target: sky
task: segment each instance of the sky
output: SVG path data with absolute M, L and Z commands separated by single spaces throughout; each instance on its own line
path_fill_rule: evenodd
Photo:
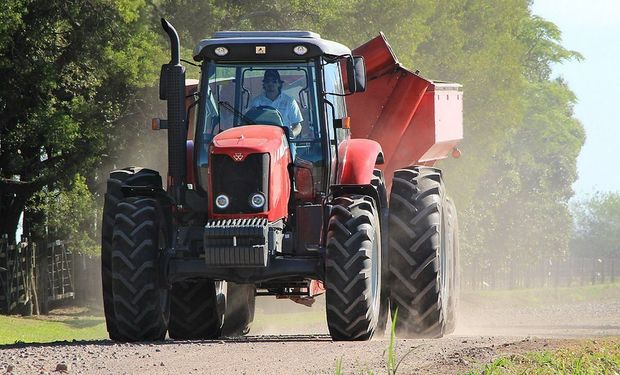
M 575 108 L 575 117 L 581 121 L 586 131 L 586 142 L 578 159 L 578 170 L 579 178 L 573 186 L 577 199 L 584 199 L 596 192 L 620 192 L 620 105 L 620 0 L 533 0 L 532 13 L 540 16 L 556 24 L 562 32 L 562 44 L 565 48 L 579 52 L 585 57 L 582 62 L 567 62 L 554 67 L 554 76 L 563 76 L 579 100 Z

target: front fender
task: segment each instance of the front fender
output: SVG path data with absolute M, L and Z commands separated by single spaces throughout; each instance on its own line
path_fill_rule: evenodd
M 383 164 L 383 154 L 382 149 L 379 143 L 375 141 L 367 139 L 348 139 L 341 143 L 338 150 L 340 160 L 340 164 L 337 182 L 339 184 L 344 184 L 361 185 L 370 184 L 376 164 Z

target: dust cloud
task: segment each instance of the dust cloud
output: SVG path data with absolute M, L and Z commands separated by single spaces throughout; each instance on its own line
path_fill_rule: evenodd
M 314 305 L 309 307 L 296 303 L 289 299 L 277 299 L 273 296 L 265 296 L 257 297 L 256 302 L 256 312 L 255 319 L 250 332 L 251 335 L 284 335 L 307 334 L 328 334 L 328 330 L 326 320 L 325 299 L 324 295 L 317 296 Z

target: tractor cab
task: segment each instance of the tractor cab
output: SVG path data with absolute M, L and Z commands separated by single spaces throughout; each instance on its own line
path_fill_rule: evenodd
M 293 188 L 297 191 L 296 198 L 307 201 L 312 201 L 324 196 L 335 179 L 337 167 L 337 144 L 348 136 L 348 130 L 343 128 L 342 124 L 347 115 L 345 95 L 362 90 L 365 82 L 363 61 L 352 57 L 350 49 L 340 44 L 322 39 L 318 34 L 305 31 L 289 31 L 285 32 L 217 32 L 213 38 L 201 41 L 195 49 L 194 59 L 202 62 L 201 83 L 195 121 L 195 156 L 197 169 L 198 187 L 208 192 L 209 155 L 214 139 L 216 148 L 218 135 L 235 128 L 256 125 L 266 125 L 280 127 L 284 135 L 283 145 L 289 152 L 290 162 L 294 165 Z M 252 130 L 233 130 L 237 137 L 247 138 Z M 342 71 L 350 72 L 350 77 L 342 78 Z M 263 130 L 258 136 L 265 135 L 269 133 Z M 346 82 L 353 83 L 345 87 Z

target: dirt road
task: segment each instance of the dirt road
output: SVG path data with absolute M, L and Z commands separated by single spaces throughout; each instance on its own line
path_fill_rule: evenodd
M 304 318 L 298 324 L 277 328 L 279 323 L 258 325 L 251 336 L 233 340 L 149 343 L 143 344 L 117 344 L 107 341 L 38 344 L 0 349 L 0 373 L 9 365 L 14 366 L 14 374 L 53 373 L 58 364 L 66 363 L 71 374 L 334 374 L 337 360 L 342 359 L 343 374 L 369 373 L 386 373 L 384 352 L 388 345 L 387 339 L 375 339 L 369 342 L 331 342 L 324 324 Z M 556 301 L 552 304 L 534 307 L 505 304 L 497 305 L 482 304 L 477 300 L 463 299 L 461 321 L 455 334 L 438 340 L 397 340 L 395 356 L 399 359 L 409 352 L 398 369 L 398 374 L 451 374 L 482 366 L 499 355 L 569 346 L 577 339 L 611 336 L 620 337 L 620 301 L 606 300 L 595 302 Z M 282 312 L 284 308 L 297 312 L 304 311 L 285 300 L 275 306 L 259 304 L 257 318 L 265 322 L 276 311 Z M 292 335 L 303 331 L 303 335 Z M 285 334 L 274 335 L 278 331 Z

